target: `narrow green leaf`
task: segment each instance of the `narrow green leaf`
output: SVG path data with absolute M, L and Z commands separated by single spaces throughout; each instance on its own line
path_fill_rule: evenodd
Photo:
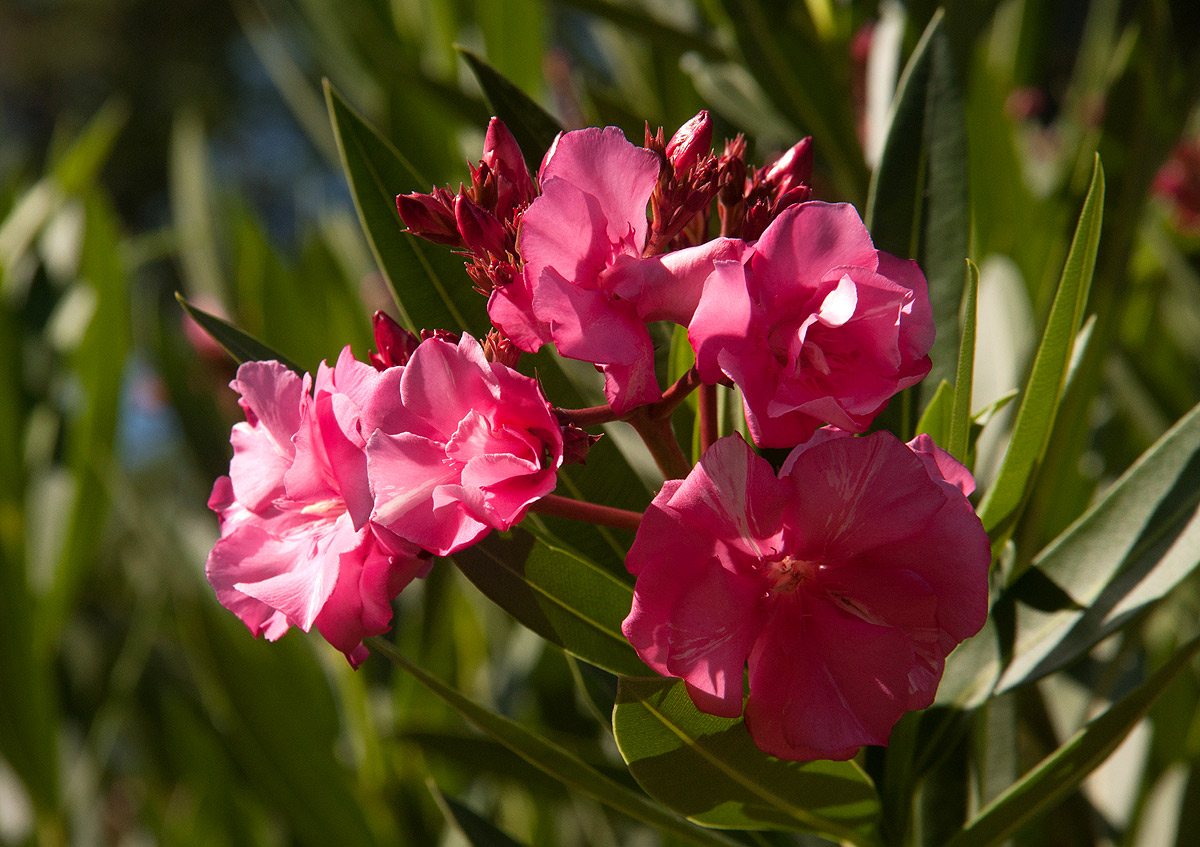
M 303 370 L 280 353 L 238 329 L 226 321 L 211 314 L 188 302 L 182 295 L 177 292 L 176 299 L 189 316 L 217 342 L 237 362 L 276 360 L 298 374 L 304 374 Z
M 129 104 L 119 98 L 108 100 L 94 115 L 83 130 L 55 160 L 51 172 L 66 193 L 80 193 L 92 185 L 98 177 L 101 169 L 108 158 L 129 115 Z
M 877 248 L 919 262 L 927 278 L 929 295 L 938 332 L 930 354 L 933 365 L 927 387 L 952 378 L 963 282 L 962 263 L 967 253 L 970 219 L 965 118 L 963 100 L 943 23 L 941 11 L 932 17 L 905 68 L 892 103 L 880 161 L 872 176 L 864 218 Z
M 521 847 L 520 843 L 457 800 L 444 794 L 431 781 L 430 790 L 446 818 L 453 824 L 472 847 Z
M 456 47 L 458 51 L 472 70 L 496 116 L 502 119 L 519 144 L 530 171 L 536 174 L 546 152 L 562 129 L 558 122 L 532 99 L 490 65 L 471 51 L 462 47 Z
M 692 702 L 681 679 L 620 679 L 612 723 L 617 743 L 634 776 L 652 797 L 691 819 L 710 826 L 744 829 L 774 829 L 812 831 L 849 844 L 870 844 L 875 840 L 874 826 L 879 814 L 879 800 L 871 781 L 854 762 L 816 761 L 802 764 L 769 757 L 755 746 L 742 720 L 717 717 L 699 712 Z
M 1034 559 L 1032 566 L 997 598 L 983 631 L 965 643 L 948 659 L 938 702 L 967 708 L 982 702 L 993 689 L 1002 692 L 1036 680 L 1071 663 L 1165 595 L 1200 566 L 1200 406 L 1196 407 L 1140 458 L 1091 509 Z
M 409 674 L 480 730 L 515 752 L 524 759 L 571 788 L 581 791 L 620 812 L 694 844 L 718 847 L 735 847 L 738 842 L 720 833 L 706 830 L 690 824 L 646 798 L 606 777 L 597 770 L 563 748 L 507 718 L 479 706 L 408 659 L 389 642 L 378 636 L 365 639 L 366 645 L 373 651 L 380 653 Z
M 970 407 L 972 395 L 977 317 L 977 302 L 979 275 L 977 267 L 968 258 L 967 262 L 967 282 L 964 295 L 961 335 L 956 372 L 953 403 L 949 433 L 946 448 L 954 457 L 965 464 L 969 460 L 971 420 Z
M 1022 397 L 1008 451 L 995 481 L 986 494 L 979 510 L 985 528 L 991 536 L 996 550 L 1008 538 L 1025 502 L 1048 443 L 1070 365 L 1072 348 L 1080 327 L 1093 273 L 1099 240 L 1104 200 L 1104 174 L 1097 156 L 1090 186 L 1053 303 L 1047 325 Z
M 1128 695 L 1091 721 L 980 812 L 962 831 L 948 842 L 946 847 L 985 847 L 1005 842 L 1025 824 L 1055 807 L 1116 749 L 1178 673 L 1185 668 L 1200 648 L 1200 637 L 1186 644 L 1160 669 Z
M 395 147 L 359 116 L 326 80 L 325 95 L 337 145 L 358 216 L 379 267 L 389 285 L 404 322 L 413 332 L 425 328 L 442 328 L 482 336 L 488 326 L 484 298 L 474 291 L 461 259 L 442 246 L 430 244 L 405 233 L 396 206 L 396 195 L 416 190 L 427 191 L 431 185 L 419 175 Z
M 633 590 L 606 570 L 583 557 L 539 539 L 522 529 L 516 529 L 506 537 L 496 534 L 453 555 L 456 565 L 481 592 L 528 628 L 581 659 L 617 674 L 640 675 L 650 673 L 621 632 L 621 623 L 630 612 Z
M 711 59 L 726 59 L 725 51 L 708 35 L 696 30 L 683 28 L 672 22 L 668 22 L 655 15 L 653 6 L 633 7 L 610 0 L 559 0 L 563 4 L 576 8 L 612 22 L 623 31 L 640 33 L 650 44 L 659 45 L 677 53 L 693 52 Z
M 956 393 L 949 383 L 943 380 L 938 386 L 932 398 L 916 424 L 915 434 L 928 434 L 939 446 L 948 444 L 951 430 L 952 418 Z
M 790 10 L 802 22 L 795 26 L 793 16 L 781 15 L 778 6 L 769 0 L 722 0 L 722 5 L 733 25 L 745 63 L 784 117 L 817 139 L 817 155 L 830 162 L 841 196 L 857 201 L 865 195 L 868 173 L 857 142 L 845 63 L 832 62 L 827 59 L 825 42 L 819 37 L 801 4 L 794 5 Z

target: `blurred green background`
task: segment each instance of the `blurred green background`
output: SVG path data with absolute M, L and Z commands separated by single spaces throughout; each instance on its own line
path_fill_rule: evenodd
M 570 792 L 474 732 L 424 689 L 375 658 L 356 673 L 320 639 L 293 632 L 274 645 L 254 641 L 216 602 L 202 575 L 217 524 L 203 504 L 229 459 L 228 429 L 240 415 L 227 384 L 235 365 L 184 322 L 174 292 L 230 319 L 309 370 L 350 342 L 361 359 L 370 344 L 370 313 L 391 302 L 346 187 L 321 88 L 323 78 L 400 150 L 428 184 L 392 187 L 392 194 L 462 181 L 479 153 L 490 108 L 456 44 L 484 58 L 568 127 L 615 124 L 639 142 L 645 121 L 670 133 L 702 107 L 713 111 L 719 138 L 744 131 L 756 163 L 812 133 L 817 151 L 816 198 L 865 204 L 898 74 L 934 10 L 934 3 L 732 0 L 292 0 L 151 3 L 142 0 L 8 0 L 0 5 L 0 844 L 99 845 L 485 844 L 449 794 L 528 845 L 682 844 Z M 1200 162 L 1195 105 L 1200 97 L 1200 6 L 1189 0 L 970 0 L 952 5 L 944 19 L 970 156 L 960 164 L 967 243 L 888 248 L 921 258 L 931 279 L 969 254 L 982 269 L 974 406 L 977 410 L 1023 384 L 1098 150 L 1108 177 L 1104 230 L 1088 313 L 1096 314 L 1070 380 L 1036 493 L 1006 555 L 1026 563 L 1200 397 Z M 629 783 L 596 704 L 612 699 L 611 682 L 519 627 L 447 567 L 398 599 L 395 636 L 411 658 L 490 708 L 518 719 Z M 1020 833 L 1019 844 L 1186 846 L 1200 829 L 1200 677 L 1185 671 L 1117 755 L 1055 814 Z M 1014 728 L 1006 750 L 984 750 L 991 771 L 974 775 L 976 803 L 1026 769 L 1200 628 L 1200 593 L 1194 578 L 1071 671 L 1010 695 L 995 711 Z M 1000 414 L 981 439 L 976 472 L 986 482 L 1002 455 L 1008 421 Z M 805 844 L 804 837 L 771 834 L 754 843 Z

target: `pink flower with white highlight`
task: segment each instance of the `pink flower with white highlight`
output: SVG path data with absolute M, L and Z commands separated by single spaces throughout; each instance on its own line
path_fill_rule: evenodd
M 367 467 L 375 504 L 370 518 L 377 525 L 442 557 L 476 542 L 493 528 L 506 530 L 523 518 L 530 504 L 553 491 L 563 458 L 563 431 L 535 381 L 497 362 L 488 362 L 477 340 L 465 334 L 456 344 L 434 337 L 419 344 L 399 378 L 398 399 L 378 396 L 379 405 L 370 407 L 380 428 L 366 444 Z
M 390 537 L 384 545 L 368 522 L 371 509 L 362 432 L 372 430 L 363 408 L 376 393 L 394 392 L 400 369 L 381 372 L 354 360 L 347 346 L 334 369 L 322 364 L 317 375 L 315 396 L 310 395 L 311 377 L 300 377 L 277 362 L 246 362 L 231 385 L 240 394 L 247 421 L 234 425 L 231 439 L 234 449 L 229 476 L 217 479 L 208 504 L 219 516 L 221 536 L 208 556 L 205 572 L 221 603 L 237 615 L 255 635 L 277 640 L 292 624 L 306 631 L 314 626 L 356 666 L 367 657 L 362 638 L 387 631 L 392 617 L 391 601 L 413 578 L 424 575 L 431 559 L 412 544 Z
M 760 749 L 777 757 L 796 760 L 851 758 L 862 744 L 883 745 L 902 713 L 931 704 L 949 651 L 982 628 L 987 612 L 989 541 L 965 494 L 973 485 L 969 472 L 924 436 L 906 445 L 884 431 L 858 439 L 828 428 L 790 454 L 779 475 L 736 435 L 716 442 L 686 479 L 668 481 L 646 512 L 626 562 L 637 578 L 633 608 L 622 629 L 643 660 L 660 674 L 683 678 L 698 709 L 731 718 L 743 713 L 743 674 L 748 663 L 749 697 L 744 712 L 749 732 Z
M 789 447 L 807 439 L 820 426 L 827 423 L 852 432 L 863 432 L 895 393 L 920 381 L 929 372 L 934 329 L 925 278 L 916 264 L 877 250 L 856 211 L 851 205 L 808 202 L 790 207 L 772 222 L 742 262 L 716 261 L 688 329 L 702 379 L 709 385 L 729 379 L 741 389 L 751 436 L 759 446 Z
M 520 277 L 493 290 L 488 304 L 490 319 L 519 347 L 531 352 L 552 341 L 562 355 L 596 364 L 605 374 L 605 395 L 618 414 L 662 397 L 653 369 L 653 346 L 645 325 L 647 321 L 668 320 L 687 325 L 715 259 L 740 257 L 742 242 L 721 238 L 695 247 L 643 259 L 648 227 L 647 204 L 658 181 L 662 162 L 658 154 L 628 142 L 617 128 L 585 129 L 562 134 L 548 153 L 539 174 L 540 195 L 523 214 L 517 248 L 525 263 Z

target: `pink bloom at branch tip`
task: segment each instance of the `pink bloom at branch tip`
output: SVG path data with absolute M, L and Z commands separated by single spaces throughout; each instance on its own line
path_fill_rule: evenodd
M 633 607 L 622 629 L 643 660 L 660 674 L 682 678 L 699 710 L 728 718 L 743 715 L 756 746 L 771 755 L 791 760 L 848 759 L 864 744 L 885 745 L 893 725 L 905 711 L 926 708 L 933 700 L 947 654 L 982 627 L 987 612 L 989 540 L 965 495 L 973 483 L 967 471 L 925 436 L 905 445 L 886 431 L 859 438 L 828 428 L 790 454 L 778 475 L 736 435 L 717 441 L 685 480 L 668 481 L 646 512 L 627 558 L 628 569 L 637 576 Z M 749 698 L 743 703 L 744 675 L 748 666 Z

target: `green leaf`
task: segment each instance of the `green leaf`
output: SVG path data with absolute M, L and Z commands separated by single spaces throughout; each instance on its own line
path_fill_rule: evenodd
M 996 599 L 983 631 L 963 644 L 948 660 L 938 702 L 963 707 L 978 705 L 993 691 L 1002 692 L 1036 680 L 1071 663 L 1165 595 L 1200 566 L 1200 406 L 1196 407 L 1132 466 L 1089 511 L 1035 558 L 1031 567 Z
M 891 108 L 880 162 L 871 177 L 865 219 L 876 247 L 899 256 L 918 260 L 926 276 L 937 334 L 930 355 L 934 366 L 925 385 L 934 385 L 953 376 L 963 283 L 962 264 L 967 255 L 970 220 L 966 135 L 963 99 L 943 24 L 943 15 L 939 10 L 929 22 L 902 75 Z
M 938 445 L 948 445 L 956 394 L 950 383 L 943 380 L 938 386 L 933 396 L 916 425 L 915 434 L 927 433 Z
M 631 587 L 588 559 L 537 538 L 524 529 L 515 529 L 506 537 L 496 533 L 452 556 L 458 567 L 481 592 L 528 628 L 581 659 L 617 674 L 643 675 L 649 672 L 621 632 L 621 623 L 630 611 L 633 593 Z
M 967 263 L 967 283 L 964 295 L 961 335 L 956 372 L 954 395 L 949 432 L 946 448 L 954 457 L 964 464 L 968 462 L 971 445 L 971 420 L 970 407 L 972 395 L 977 316 L 977 302 L 979 275 L 977 267 L 968 258 Z
M 768 96 L 785 117 L 817 139 L 817 155 L 829 161 L 841 196 L 857 201 L 865 195 L 868 173 L 857 141 L 845 62 L 829 61 L 826 45 L 818 35 L 802 4 L 791 6 L 792 15 L 781 15 L 778 5 L 768 0 L 722 0 L 722 5 L 732 23 L 746 65 L 757 79 Z M 835 52 L 843 49 L 841 44 L 829 45 Z
M 472 52 L 462 47 L 456 47 L 458 51 L 474 73 L 489 103 L 497 116 L 504 122 L 519 144 L 530 171 L 536 174 L 546 152 L 562 129 L 558 122 L 531 98 L 489 64 Z
M 211 314 L 188 302 L 178 291 L 175 298 L 191 318 L 215 340 L 237 362 L 276 360 L 291 370 L 302 375 L 304 371 L 280 353 L 238 329 L 226 321 Z
M 326 100 L 339 152 L 359 218 L 375 257 L 397 303 L 403 323 L 412 331 L 430 327 L 470 333 L 481 338 L 488 326 L 484 299 L 474 290 L 460 258 L 443 246 L 430 244 L 405 233 L 396 206 L 396 195 L 416 190 L 427 191 L 430 187 L 395 147 L 360 117 L 326 80 L 325 87 Z
M 1178 673 L 1185 668 L 1200 648 L 1200 637 L 1186 644 L 1160 669 L 1128 695 L 1091 721 L 986 807 L 957 835 L 948 842 L 946 847 L 984 847 L 1005 842 L 1025 824 L 1055 807 L 1116 749 Z
M 455 799 L 444 794 L 431 781 L 430 790 L 446 818 L 451 821 L 472 847 L 521 847 L 520 843 Z
M 869 844 L 874 842 L 874 825 L 879 813 L 879 800 L 871 781 L 854 762 L 819 761 L 806 763 L 784 761 L 768 756 L 755 746 L 742 719 L 723 718 L 702 713 L 693 705 L 682 679 L 620 679 L 613 724 L 617 744 L 633 775 L 652 797 L 691 819 L 710 826 L 745 829 L 776 829 L 812 831 L 850 844 Z
M 1071 354 L 1087 300 L 1099 242 L 1104 200 L 1104 174 L 1097 156 L 1090 185 L 1053 303 L 1047 325 L 1022 397 L 1009 447 L 995 481 L 987 492 L 979 509 L 980 517 L 993 540 L 993 549 L 998 549 L 1008 538 L 1025 502 L 1047 447 L 1071 362 Z
M 480 730 L 567 786 L 580 791 L 620 812 L 694 844 L 718 847 L 734 847 L 740 843 L 725 835 L 700 828 L 688 823 L 645 797 L 613 781 L 565 749 L 509 719 L 479 706 L 408 659 L 389 642 L 378 636 L 365 639 L 366 645 L 373 651 L 380 653 L 409 674 Z

